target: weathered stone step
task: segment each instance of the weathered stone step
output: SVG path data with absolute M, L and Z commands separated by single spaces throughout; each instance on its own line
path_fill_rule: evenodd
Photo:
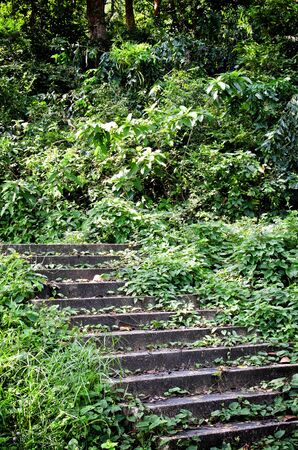
M 225 327 L 216 327 L 212 328 L 208 327 L 204 328 L 181 328 L 170 330 L 135 330 L 127 332 L 121 331 L 107 333 L 89 334 L 85 336 L 85 339 L 92 339 L 100 345 L 112 346 L 115 349 L 124 349 L 129 348 L 133 350 L 143 350 L 153 345 L 160 345 L 169 344 L 172 342 L 178 342 L 187 343 L 196 341 L 210 334 L 219 335 L 223 331 L 234 331 L 239 334 L 245 334 L 246 331 L 245 327 L 223 326 Z
M 283 422 L 275 420 L 263 420 L 265 421 L 242 422 L 237 422 L 217 425 L 215 426 L 206 426 L 191 430 L 185 431 L 173 436 L 167 438 L 168 443 L 160 449 L 176 450 L 182 441 L 187 441 L 187 443 L 191 443 L 192 439 L 199 439 L 196 449 L 209 449 L 215 446 L 221 446 L 224 442 L 229 443 L 235 442 L 238 448 L 245 444 L 254 443 L 266 436 L 274 434 L 277 430 L 285 430 L 287 431 L 296 430 L 298 426 L 298 420 Z
M 37 296 L 43 298 L 48 298 L 56 294 L 60 294 L 66 297 L 81 297 L 81 298 L 105 296 L 110 292 L 116 293 L 119 288 L 123 287 L 125 283 L 124 282 L 106 281 L 101 282 L 87 282 L 83 283 L 79 282 L 69 283 L 56 283 L 52 285 L 45 285 L 44 289 Z
M 106 297 L 74 298 L 52 299 L 50 300 L 41 298 L 33 300 L 33 303 L 40 306 L 43 305 L 56 305 L 60 308 L 71 308 L 79 310 L 91 310 L 93 309 L 98 310 L 104 308 L 108 308 L 112 307 L 116 308 L 125 306 L 138 307 L 145 309 L 151 305 L 155 306 L 158 301 L 153 297 L 139 297 L 137 298 L 129 296 L 111 296 Z M 192 295 L 185 295 L 177 298 L 177 299 L 185 301 L 192 301 L 196 303 L 196 296 Z
M 65 280 L 92 280 L 96 275 L 109 274 L 116 270 L 112 268 L 89 268 L 83 269 L 77 268 L 79 269 L 44 269 L 38 270 L 38 273 L 46 276 L 49 281 L 60 279 Z
M 148 351 L 133 352 L 121 354 L 117 354 L 116 364 L 120 365 L 124 370 L 128 370 L 132 372 L 138 371 L 143 372 L 156 370 L 160 371 L 181 369 L 182 370 L 192 368 L 197 364 L 204 365 L 214 364 L 214 361 L 219 358 L 230 359 L 236 359 L 245 356 L 254 355 L 260 352 L 271 352 L 275 347 L 271 344 L 262 343 L 258 344 L 252 344 L 236 345 L 232 347 L 206 347 L 190 349 L 167 349 Z
M 191 394 L 199 394 L 211 389 L 221 392 L 225 390 L 243 389 L 257 385 L 261 382 L 283 377 L 288 377 L 298 372 L 298 364 L 278 364 L 259 367 L 233 368 L 224 368 L 214 367 L 195 370 L 188 370 L 173 372 L 167 372 L 152 374 L 130 376 L 113 381 L 115 386 L 123 388 L 136 395 L 155 396 L 162 396 L 165 392 L 174 387 L 178 387 L 189 392 Z
M 83 252 L 98 253 L 114 251 L 122 251 L 128 249 L 136 249 L 140 247 L 132 244 L 106 244 L 100 243 L 98 244 L 0 244 L 0 253 L 7 252 L 11 250 L 14 250 L 20 253 L 25 253 L 41 254 L 49 252 L 52 252 L 64 254 L 71 254 L 76 252 L 78 253 Z
M 73 266 L 83 264 L 93 265 L 98 264 L 114 261 L 120 260 L 120 255 L 83 255 L 77 254 L 79 255 L 51 255 L 53 256 L 47 255 L 39 255 L 27 257 L 25 258 L 32 264 L 40 264 L 43 266 L 51 265 L 66 266 Z
M 194 417 L 202 419 L 205 418 L 209 418 L 212 412 L 227 407 L 232 402 L 236 402 L 239 400 L 247 400 L 251 403 L 258 404 L 267 404 L 272 402 L 276 397 L 281 395 L 280 392 L 273 392 L 235 390 L 222 393 L 195 395 L 184 397 L 176 397 L 155 401 L 151 403 L 145 403 L 145 405 L 153 414 L 164 415 L 169 417 L 173 417 L 179 413 L 182 409 L 190 411 Z
M 71 317 L 71 323 L 74 325 L 84 326 L 87 325 L 105 325 L 110 327 L 115 326 L 126 326 L 134 328 L 137 328 L 143 325 L 147 325 L 154 320 L 161 321 L 167 321 L 177 313 L 168 311 L 168 312 L 163 311 L 149 312 L 144 311 L 140 312 L 118 313 L 101 314 L 95 315 L 79 315 Z M 214 310 L 196 310 L 197 314 L 206 319 L 213 319 L 218 311 Z
M 67 308 L 72 308 L 78 310 L 90 310 L 95 309 L 97 310 L 102 308 L 130 306 L 138 306 L 147 307 L 154 299 L 151 297 L 144 298 L 144 301 L 140 299 L 135 299 L 134 297 L 124 296 L 110 296 L 106 297 L 106 296 L 97 298 L 93 297 L 85 298 L 74 298 L 52 299 L 50 300 L 46 298 L 35 299 L 31 301 L 38 306 L 49 305 L 57 305 L 60 309 Z

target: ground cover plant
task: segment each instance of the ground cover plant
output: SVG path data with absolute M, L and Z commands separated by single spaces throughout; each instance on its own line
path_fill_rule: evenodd
M 298 165 L 297 3 L 293 0 L 213 1 L 209 0 L 112 2 L 40 0 L 0 1 L 0 243 L 99 242 L 121 243 L 138 242 L 141 246 L 139 253 L 127 252 L 124 256 L 127 268 L 117 272 L 125 281 L 125 294 L 155 296 L 158 300 L 154 308 L 160 310 L 172 307 L 177 314 L 168 320 L 155 321 L 149 326 L 157 330 L 206 324 L 198 315 L 192 302 L 181 302 L 176 296 L 183 293 L 197 294 L 201 307 L 222 309 L 216 318 L 217 323 L 241 325 L 257 329 L 261 339 L 276 342 L 291 342 L 293 359 L 297 351 L 298 287 L 298 233 Z M 112 393 L 109 382 L 109 364 L 103 362 L 101 351 L 80 343 L 78 331 L 70 330 L 68 323 L 69 312 L 59 312 L 54 308 L 38 310 L 26 302 L 45 281 L 16 255 L 0 258 L 0 337 L 0 445 L 5 449 L 63 448 L 92 450 L 96 448 L 155 449 L 158 436 L 191 420 L 187 414 L 173 420 L 146 414 L 139 405 L 138 423 L 127 421 L 116 392 Z M 254 448 L 295 448 L 297 437 L 280 434 L 259 443 Z M 215 334 L 198 341 L 197 346 L 239 343 L 239 336 L 228 334 L 219 341 Z M 246 361 L 258 365 L 258 359 Z
M 112 390 L 109 380 L 111 373 L 108 360 L 101 357 L 103 353 L 90 343 L 83 345 L 78 331 L 69 327 L 69 311 L 59 312 L 56 307 L 37 308 L 28 302 L 35 289 L 42 289 L 43 277 L 35 273 L 29 264 L 15 254 L 0 257 L 0 287 L 1 291 L 0 314 L 1 331 L 0 378 L 0 402 L 1 410 L 0 441 L 2 449 L 37 449 L 41 448 L 78 450 L 83 449 L 111 448 L 128 449 L 134 448 L 143 449 L 156 448 L 158 438 L 164 431 L 182 427 L 189 415 L 183 413 L 172 419 L 162 418 L 148 413 L 136 400 L 127 396 L 125 407 L 123 391 Z
M 131 261 L 130 266 L 123 273 L 126 283 L 126 292 L 135 295 L 150 295 L 159 296 L 162 302 L 168 302 L 181 292 L 196 293 L 199 297 L 200 305 L 223 308 L 225 313 L 222 317 L 223 322 L 232 318 L 238 324 L 256 327 L 262 331 L 265 337 L 279 338 L 287 340 L 296 340 L 297 306 L 297 213 L 292 213 L 286 218 L 268 222 L 265 217 L 262 223 L 249 219 L 231 224 L 223 222 L 206 220 L 188 224 L 181 219 L 181 223 L 177 225 L 178 211 L 175 215 L 176 226 L 175 230 L 172 221 L 163 224 L 161 236 L 154 235 L 144 239 L 144 256 Z

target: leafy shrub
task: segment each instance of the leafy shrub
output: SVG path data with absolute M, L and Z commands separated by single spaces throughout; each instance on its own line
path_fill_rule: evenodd
M 94 204 L 92 208 L 88 212 L 85 220 L 82 226 L 83 231 L 89 240 L 95 240 L 104 242 L 119 243 L 133 240 L 143 221 L 142 214 L 135 207 L 133 203 L 117 197 L 107 197 Z
M 142 258 L 133 258 L 129 268 L 123 271 L 124 278 L 128 280 L 125 288 L 128 293 L 139 295 L 152 295 L 167 300 L 182 292 L 198 293 L 201 305 L 221 308 L 225 313 L 222 317 L 225 322 L 233 321 L 239 324 L 259 328 L 266 337 L 274 337 L 286 340 L 296 340 L 295 323 L 297 319 L 297 218 L 297 214 L 291 214 L 287 218 L 268 223 L 257 224 L 249 219 L 232 224 L 208 221 L 189 224 L 178 222 L 175 228 L 165 229 L 162 235 L 148 236 L 144 241 L 143 254 Z
M 131 87 L 136 86 L 141 86 L 150 83 L 158 77 L 161 66 L 150 45 L 145 43 L 136 44 L 136 43 L 125 42 L 119 47 L 114 45 L 109 53 L 104 54 L 101 60 L 101 71 L 108 79 L 112 79 L 122 84 L 125 84 Z
M 169 153 L 165 151 L 174 146 L 174 140 L 178 140 L 189 134 L 197 122 L 202 122 L 205 114 L 182 106 L 166 111 L 151 107 L 142 118 L 133 118 L 131 114 L 127 116 L 121 125 L 114 122 L 106 123 L 87 121 L 79 131 L 77 135 L 84 142 L 95 147 L 94 153 L 100 165 L 103 175 L 111 175 L 104 181 L 112 186 L 113 190 L 124 194 L 128 197 L 139 197 L 142 192 L 146 192 L 145 186 L 148 185 L 148 192 L 155 196 L 159 194 L 158 190 L 166 174 L 164 170 Z
M 19 242 L 52 241 L 60 238 L 66 231 L 75 229 L 81 222 L 81 215 L 74 205 L 66 201 L 59 201 L 49 198 L 45 192 L 40 192 L 40 188 L 35 184 L 20 179 L 16 181 L 9 180 L 2 184 L 2 192 L 0 189 L 0 204 L 2 208 L 0 212 L 0 238 L 6 241 Z M 8 223 L 11 225 L 8 228 L 4 225 Z
M 170 248 L 155 252 L 150 256 L 139 266 L 137 264 L 131 269 L 126 269 L 123 274 L 130 280 L 126 284 L 126 293 L 138 296 L 145 294 L 151 296 L 159 296 L 163 298 L 173 298 L 184 291 L 193 292 L 197 282 L 203 274 L 204 270 L 204 265 L 201 260 L 197 260 L 199 255 L 195 252 L 198 249 L 189 247 L 185 249 L 178 247 Z
M 271 224 L 262 224 L 247 228 L 243 227 L 241 241 L 235 250 L 231 259 L 232 265 L 242 275 L 248 278 L 252 283 L 257 284 L 263 281 L 270 283 L 282 283 L 285 287 L 298 280 L 298 268 L 297 259 L 298 253 L 297 249 L 298 245 L 297 226 L 297 214 L 292 214 L 287 219 L 281 220 L 276 220 Z
M 129 405 L 123 408 L 123 392 L 112 389 L 109 380 L 109 361 L 101 357 L 100 349 L 90 343 L 82 344 L 77 329 L 69 329 L 69 311 L 58 311 L 56 307 L 38 308 L 25 302 L 33 295 L 34 290 L 42 287 L 42 277 L 33 272 L 30 266 L 15 253 L 8 256 L 0 256 L 0 334 L 1 344 L 0 367 L 0 405 L 1 409 L 0 442 L 2 448 L 32 450 L 36 450 L 40 448 L 77 450 L 87 448 L 118 448 L 122 450 L 139 447 L 153 450 L 156 446 L 159 436 L 189 421 L 189 415 L 181 415 L 171 419 L 148 414 L 140 403 L 125 395 L 125 401 Z
M 266 0 L 263 2 L 259 2 L 250 9 L 250 13 L 253 19 L 253 28 L 254 32 L 259 34 L 259 37 L 265 39 L 268 37 L 275 37 L 284 36 L 288 34 L 295 33 L 294 29 L 297 29 L 297 14 L 298 10 L 297 5 L 295 2 L 284 0 Z
M 223 66 L 227 66 L 227 62 L 232 59 L 223 47 L 210 46 L 203 41 L 192 38 L 186 35 L 170 35 L 163 36 L 154 46 L 147 43 L 122 42 L 121 45 L 113 45 L 110 52 L 104 54 L 101 59 L 99 69 L 99 73 L 106 79 L 115 81 L 120 84 L 135 88 L 151 86 L 155 82 L 173 69 L 178 69 L 199 66 L 202 72 L 214 73 L 218 69 Z
M 111 83 L 103 82 L 98 73 L 98 69 L 93 69 L 86 72 L 84 79 L 80 87 L 71 93 L 71 113 L 73 117 L 91 117 L 96 116 L 97 120 L 102 122 L 121 121 L 129 114 L 129 109 L 131 109 L 130 99 L 117 84 L 118 83 Z
M 298 167 L 298 114 L 298 96 L 294 95 L 288 103 L 282 115 L 274 129 L 266 134 L 266 139 L 262 145 L 262 150 L 264 153 L 266 161 L 272 161 L 275 171 L 279 174 L 284 177 L 288 184 L 288 189 L 295 194 L 298 188 L 298 179 L 297 175 Z
M 24 261 L 17 253 L 14 252 L 8 256 L 0 255 L 0 305 L 8 305 L 10 302 L 21 303 L 33 296 L 35 290 L 41 290 L 42 286 L 43 277 L 39 275 L 32 269 L 31 265 Z

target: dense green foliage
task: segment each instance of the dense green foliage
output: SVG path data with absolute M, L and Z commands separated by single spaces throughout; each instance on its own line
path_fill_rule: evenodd
M 12 450 L 63 449 L 73 450 L 114 449 L 128 450 L 133 448 L 141 450 L 157 449 L 158 438 L 164 431 L 183 426 L 187 421 L 189 414 L 181 414 L 172 419 L 163 418 L 153 415 L 148 415 L 141 404 L 127 395 L 125 403 L 130 403 L 131 410 L 123 405 L 125 396 L 122 391 L 112 390 L 109 381 L 110 369 L 109 359 L 103 359 L 101 352 L 92 344 L 82 344 L 78 330 L 69 328 L 68 318 L 69 312 L 59 312 L 55 306 L 39 309 L 25 302 L 33 296 L 34 290 L 42 287 L 42 277 L 32 271 L 31 267 L 16 254 L 0 257 L 0 285 L 1 289 L 0 314 L 0 340 L 1 344 L 0 363 L 0 448 Z
M 159 203 L 164 208 L 180 202 L 191 202 L 191 215 L 204 211 L 233 220 L 244 216 L 258 216 L 263 213 L 279 214 L 297 205 L 297 81 L 294 31 L 297 3 L 278 0 L 256 1 L 249 6 L 241 2 L 237 6 L 218 4 L 214 11 L 209 1 L 198 2 L 197 21 L 193 20 L 192 2 L 170 19 L 166 5 L 160 19 L 162 26 L 156 29 L 150 18 L 139 18 L 139 30 L 135 37 L 124 41 L 123 30 L 112 21 L 113 44 L 108 52 L 101 52 L 92 44 L 86 47 L 84 4 L 77 1 L 77 11 L 69 11 L 53 0 L 51 9 L 47 10 L 38 2 L 36 23 L 27 23 L 27 1 L 22 2 L 22 7 L 2 3 L 0 26 L 1 40 L 0 56 L 1 64 L 0 211 L 0 239 L 8 241 L 49 241 L 63 238 L 66 232 L 83 228 L 88 233 L 89 220 L 99 214 L 100 202 L 106 202 L 107 195 L 139 202 L 146 206 Z M 92 229 L 90 238 L 118 239 L 108 234 L 96 236 Z M 182 18 L 183 27 L 177 31 L 175 19 Z M 67 23 L 56 31 L 62 17 Z M 36 32 L 45 34 L 38 39 Z
M 160 448 L 159 435 L 185 427 L 194 419 L 184 410 L 174 418 L 170 419 L 148 414 L 139 402 L 126 396 L 132 410 L 123 406 L 123 392 L 112 390 L 109 383 L 110 363 L 91 343 L 82 345 L 78 331 L 69 328 L 68 321 L 69 311 L 59 312 L 54 306 L 39 309 L 25 302 L 33 295 L 34 289 L 42 289 L 43 278 L 32 271 L 31 267 L 16 254 L 0 257 L 0 280 L 1 292 L 0 315 L 1 332 L 0 377 L 0 399 L 1 415 L 0 438 L 1 447 L 5 449 L 37 449 L 41 448 L 78 450 L 85 449 L 110 448 L 147 450 Z M 289 400 L 277 398 L 274 405 L 231 404 L 228 409 L 215 411 L 210 420 L 225 419 L 228 415 L 238 417 L 271 414 L 273 410 L 277 415 L 287 411 L 297 412 L 297 380 L 294 376 L 289 386 L 282 380 L 277 380 L 273 388 L 288 392 Z M 211 260 L 216 256 L 212 252 L 212 239 L 217 238 L 223 227 L 215 227 L 206 233 L 206 227 L 202 226 L 194 231 L 205 249 L 209 245 Z M 172 252 L 173 264 L 182 289 L 190 286 L 185 266 L 177 264 L 182 251 Z M 286 231 L 290 233 L 294 220 L 277 225 L 275 236 Z M 281 440 L 291 448 L 295 448 L 296 436 Z M 264 313 L 268 313 L 275 308 L 281 313 L 279 306 L 269 302 Z M 289 252 L 293 237 L 284 238 L 283 244 Z M 278 333 L 284 323 L 283 317 L 273 330 Z M 285 448 L 277 444 L 282 435 L 274 437 L 276 448 Z M 174 271 L 168 262 L 167 268 L 173 277 Z M 287 316 L 292 314 L 291 305 L 288 305 Z M 266 331 L 266 326 L 259 320 L 260 327 Z M 155 254 L 156 260 L 160 261 L 162 257 Z M 278 318 L 278 314 L 271 313 L 271 317 Z M 242 312 L 241 305 L 237 305 L 238 311 Z M 292 332 L 290 325 L 287 329 L 288 334 Z M 235 306 L 234 301 L 226 303 Z M 179 240 L 178 232 L 174 239 Z M 152 264 L 150 272 L 153 279 Z M 163 278 L 159 270 L 158 276 Z M 262 444 L 254 448 L 262 448 Z
M 284 340 L 297 341 L 297 333 L 296 329 L 298 317 L 297 301 L 298 293 L 297 287 L 298 265 L 298 223 L 297 214 L 291 214 L 285 219 L 277 219 L 272 224 L 264 220 L 258 223 L 250 218 L 230 224 L 220 221 L 203 220 L 189 225 L 183 219 L 183 211 L 177 212 L 166 220 L 156 219 L 155 224 L 151 223 L 150 236 L 144 239 L 143 255 L 131 259 L 129 267 L 123 271 L 124 278 L 129 280 L 126 284 L 126 291 L 135 295 L 151 295 L 159 297 L 165 305 L 182 292 L 193 292 L 198 294 L 202 305 L 222 308 L 225 313 L 221 319 L 225 322 L 233 319 L 234 323 L 258 328 L 264 336 Z

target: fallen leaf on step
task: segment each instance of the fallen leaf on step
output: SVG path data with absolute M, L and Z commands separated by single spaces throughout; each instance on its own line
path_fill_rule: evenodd
M 94 281 L 98 282 L 103 281 L 101 275 L 96 275 L 93 277 L 93 281 Z
M 281 358 L 280 363 L 285 364 L 286 363 L 290 363 L 291 359 L 288 357 L 286 356 Z
M 133 328 L 129 326 L 120 326 L 119 329 L 121 331 L 131 331 Z
M 283 421 L 289 422 L 290 421 L 294 421 L 298 419 L 298 417 L 293 415 L 286 415 L 285 417 L 284 415 Z

